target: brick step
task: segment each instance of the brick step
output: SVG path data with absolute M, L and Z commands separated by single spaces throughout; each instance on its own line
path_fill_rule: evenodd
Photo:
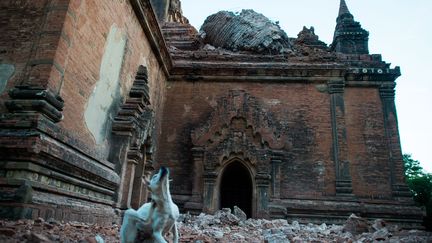
M 168 37 L 170 36 L 166 37 L 164 35 L 164 39 L 167 41 L 196 41 L 198 38 L 195 36 L 174 36 Z
M 197 35 L 192 33 L 191 33 L 188 31 L 162 31 L 163 36 L 169 37 L 176 36 L 186 36 Z
M 193 26 L 189 24 L 176 22 L 165 22 L 162 27 L 165 28 L 172 28 L 187 27 L 192 27 L 193 29 Z
M 171 42 L 167 42 L 171 45 L 183 50 L 196 50 L 198 48 L 198 44 L 194 41 L 169 41 Z
M 198 32 L 193 26 L 189 24 L 184 24 L 176 23 L 173 25 L 166 25 L 166 24 L 160 28 L 165 32 L 184 33 L 198 33 Z

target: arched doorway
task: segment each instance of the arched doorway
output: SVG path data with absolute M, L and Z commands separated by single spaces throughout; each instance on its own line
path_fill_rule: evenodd
M 246 214 L 248 218 L 252 217 L 252 200 L 253 188 L 252 181 L 250 173 L 246 167 L 239 161 L 236 161 L 229 164 L 225 169 L 222 175 L 220 187 L 220 208 L 231 208 L 233 211 L 233 207 L 236 206 L 243 210 Z

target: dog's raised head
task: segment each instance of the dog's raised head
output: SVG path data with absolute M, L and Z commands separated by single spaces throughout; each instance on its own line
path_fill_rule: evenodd
M 161 166 L 163 167 L 160 167 L 159 172 L 153 175 L 153 176 L 149 182 L 147 182 L 148 188 L 151 193 L 152 199 L 156 201 L 161 200 L 171 199 L 171 197 L 169 189 L 169 169 L 165 167 Z
M 179 211 L 177 205 L 172 200 L 169 188 L 169 175 L 170 173 L 167 167 L 160 167 L 159 171 L 155 174 L 153 176 L 150 181 L 146 180 L 146 183 L 151 194 L 151 202 L 146 203 L 140 207 L 137 211 L 133 209 L 129 209 L 126 211 L 121 229 L 121 243 L 129 243 L 136 242 L 138 231 L 139 231 L 142 237 L 143 232 L 150 235 L 148 239 L 152 239 L 152 242 L 158 242 L 156 243 L 166 242 L 164 236 L 171 231 L 173 235 L 173 242 L 178 243 L 178 232 L 176 222 L 179 216 Z

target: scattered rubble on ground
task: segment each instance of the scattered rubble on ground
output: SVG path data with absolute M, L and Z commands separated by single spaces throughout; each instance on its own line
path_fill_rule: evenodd
M 258 219 L 245 219 L 244 214 L 240 209 L 236 208 L 233 215 L 230 209 L 224 209 L 217 212 L 213 215 L 201 214 L 197 216 L 186 214 L 182 215 L 179 222 L 180 242 L 194 242 L 198 243 L 223 242 L 263 242 L 270 243 L 293 242 L 375 242 L 379 241 L 388 242 L 432 242 L 432 233 L 418 230 L 402 230 L 398 226 L 389 224 L 385 221 L 380 219 L 371 222 L 352 214 L 343 225 L 328 225 L 324 223 L 320 225 L 310 224 L 300 224 L 296 221 L 289 222 L 283 219 L 272 220 Z M 61 242 L 100 243 L 103 238 L 105 243 L 119 242 L 119 225 L 108 227 L 73 222 L 69 223 L 61 223 L 54 220 L 45 221 L 41 219 L 36 220 L 0 221 L 0 242 L 30 242 L 34 243 Z
M 290 223 L 286 220 L 280 219 L 276 220 L 254 219 L 241 220 L 227 209 L 225 209 L 217 212 L 214 216 L 203 214 L 197 216 L 183 215 L 181 223 L 180 221 L 181 242 L 210 242 L 266 242 L 270 243 L 291 242 L 374 242 L 378 241 L 391 242 L 432 242 L 432 233 L 418 230 L 402 230 L 394 225 L 389 225 L 383 220 L 378 219 L 371 223 L 364 219 L 353 215 L 349 217 L 344 225 L 328 225 L 324 223 L 320 225 L 310 224 L 299 224 L 296 220 Z
M 101 226 L 94 224 L 87 224 L 76 222 L 63 223 L 52 219 L 46 221 L 41 218 L 34 220 L 26 220 L 8 221 L 0 220 L 0 242 L 11 243 L 25 242 L 32 243 L 65 242 L 64 243 L 74 242 L 87 243 L 99 243 L 104 242 L 108 243 L 113 242 L 119 242 L 119 225 L 114 225 L 107 227 Z

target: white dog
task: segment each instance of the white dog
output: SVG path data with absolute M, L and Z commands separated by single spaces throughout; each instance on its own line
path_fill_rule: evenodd
M 167 241 L 163 238 L 168 232 L 172 231 L 173 237 L 173 243 L 178 243 L 178 232 L 176 222 L 179 216 L 179 210 L 176 204 L 172 200 L 169 188 L 169 171 L 166 167 L 161 167 L 158 173 L 153 176 L 150 182 L 147 183 L 152 198 L 151 202 L 146 203 L 137 210 L 131 209 L 126 210 L 120 232 L 121 243 L 134 243 L 136 239 L 138 231 L 148 231 L 152 242 L 161 243 L 166 243 Z

